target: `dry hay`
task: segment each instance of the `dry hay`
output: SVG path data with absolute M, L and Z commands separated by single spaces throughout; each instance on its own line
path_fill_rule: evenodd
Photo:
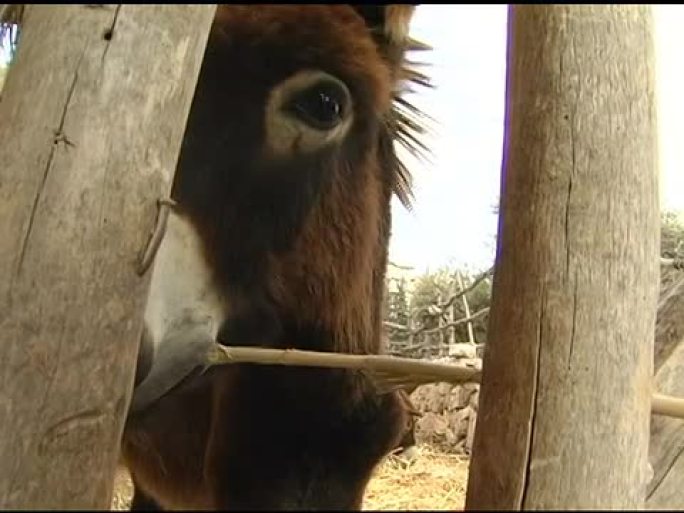
M 117 470 L 114 483 L 113 497 L 112 499 L 111 510 L 120 511 L 124 511 L 129 510 L 133 492 L 132 485 L 129 475 L 126 469 L 120 466 Z
M 386 459 L 377 469 L 367 489 L 363 509 L 368 510 L 463 510 L 468 472 L 468 459 L 465 455 L 449 454 L 436 451 L 428 446 L 424 445 L 419 447 L 419 455 L 408 465 L 397 458 L 391 457 Z
M 420 446 L 418 456 L 409 464 L 395 457 L 389 457 L 377 468 L 367 490 L 363 510 L 463 510 L 468 469 L 468 458 L 462 455 L 447 454 L 436 451 L 427 446 Z M 117 473 L 112 504 L 112 510 L 128 510 L 132 492 L 132 487 L 126 471 L 121 468 Z

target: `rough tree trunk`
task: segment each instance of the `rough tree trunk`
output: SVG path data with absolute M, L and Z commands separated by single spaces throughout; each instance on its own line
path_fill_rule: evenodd
M 480 406 L 468 488 L 467 509 L 633 509 L 643 506 L 646 480 L 654 329 L 657 297 L 659 232 L 652 24 L 650 7 L 629 5 L 528 5 L 510 7 L 506 130 L 498 254 Z
M 31 5 L 26 8 L 17 58 L 7 78 L 0 106 L 0 389 L 0 509 L 108 509 L 124 417 L 129 401 L 149 278 L 136 275 L 136 264 L 156 217 L 156 198 L 168 194 L 215 6 L 113 5 Z

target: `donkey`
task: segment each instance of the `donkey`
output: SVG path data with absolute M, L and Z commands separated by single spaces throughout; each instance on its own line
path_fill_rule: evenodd
M 411 193 L 409 173 L 395 153 L 394 142 L 401 142 L 411 151 L 421 152 L 421 115 L 400 95 L 413 83 L 427 84 L 425 76 L 410 68 L 405 51 L 424 47 L 408 37 L 412 5 L 218 5 L 196 88 L 172 190 L 173 206 L 153 270 L 132 402 L 122 439 L 122 458 L 135 483 L 132 510 L 177 509 L 360 509 L 365 488 L 377 463 L 399 443 L 410 415 L 398 393 L 378 394 L 366 375 L 346 370 L 240 364 L 201 368 L 206 349 L 215 343 L 363 354 L 381 353 L 381 307 L 390 228 L 390 201 L 393 191 L 408 207 Z

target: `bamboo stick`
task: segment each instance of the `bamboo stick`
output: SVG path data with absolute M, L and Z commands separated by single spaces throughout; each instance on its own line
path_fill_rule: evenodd
M 454 384 L 473 383 L 480 383 L 481 375 L 480 368 L 454 364 L 432 362 L 384 355 L 357 355 L 308 351 L 303 350 L 241 347 L 228 347 L 217 345 L 209 352 L 208 365 L 217 365 L 243 363 L 274 365 L 336 368 L 358 370 L 367 373 L 376 383 L 381 393 L 428 383 L 443 382 Z M 654 393 L 652 397 L 651 413 L 684 419 L 684 398 L 680 398 Z

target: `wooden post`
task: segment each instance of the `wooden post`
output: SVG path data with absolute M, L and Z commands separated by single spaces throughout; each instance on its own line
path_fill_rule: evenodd
M 446 337 L 443 328 L 445 325 L 444 314 L 443 312 L 437 315 L 439 329 L 436 334 L 437 344 L 437 356 L 442 357 L 445 353 L 444 349 Z M 444 299 L 444 294 L 440 291 L 437 298 L 437 304 L 443 304 L 445 300 Z
M 472 321 L 468 321 L 467 324 L 468 340 L 470 344 L 475 345 L 476 341 L 475 340 L 473 326 Z M 467 294 L 463 292 L 462 296 L 462 300 L 464 307 L 464 311 L 466 318 L 470 318 L 471 314 L 467 298 Z M 463 283 L 462 274 L 459 269 L 457 272 L 458 283 L 460 291 L 465 290 L 464 281 Z
M 684 340 L 684 273 L 683 276 L 678 278 L 662 295 L 659 303 L 654 345 L 654 371 L 656 375 Z
M 652 27 L 650 7 L 633 5 L 528 5 L 510 7 L 506 128 L 497 260 L 488 339 L 483 364 L 483 379 L 466 504 L 467 510 L 534 509 L 635 509 L 643 506 L 646 480 L 654 329 L 658 283 L 659 220 Z
M 451 357 L 453 350 L 454 346 L 456 343 L 456 329 L 453 325 L 447 328 L 447 354 Z M 452 301 L 445 311 L 446 316 L 446 320 L 448 324 L 452 324 L 456 317 L 455 314 L 455 307 L 454 305 L 455 301 Z M 455 284 L 453 279 L 450 279 L 447 297 L 451 297 L 451 295 L 455 293 Z
M 0 407 L 0 509 L 108 509 L 125 413 L 129 402 L 149 278 L 136 275 L 136 264 L 155 221 L 157 197 L 168 195 L 215 5 L 28 5 L 23 20 L 20 47 L 4 87 L 0 111 Z
M 684 508 L 684 492 L 681 485 L 684 474 L 684 460 L 681 448 L 684 444 L 684 420 L 677 418 L 653 414 L 651 421 L 649 456 L 653 471 L 653 478 L 647 487 L 646 504 L 647 509 L 670 510 L 680 510 Z M 684 276 L 677 279 L 661 296 L 658 313 L 655 335 L 655 389 L 662 393 L 680 397 L 684 396 Z

